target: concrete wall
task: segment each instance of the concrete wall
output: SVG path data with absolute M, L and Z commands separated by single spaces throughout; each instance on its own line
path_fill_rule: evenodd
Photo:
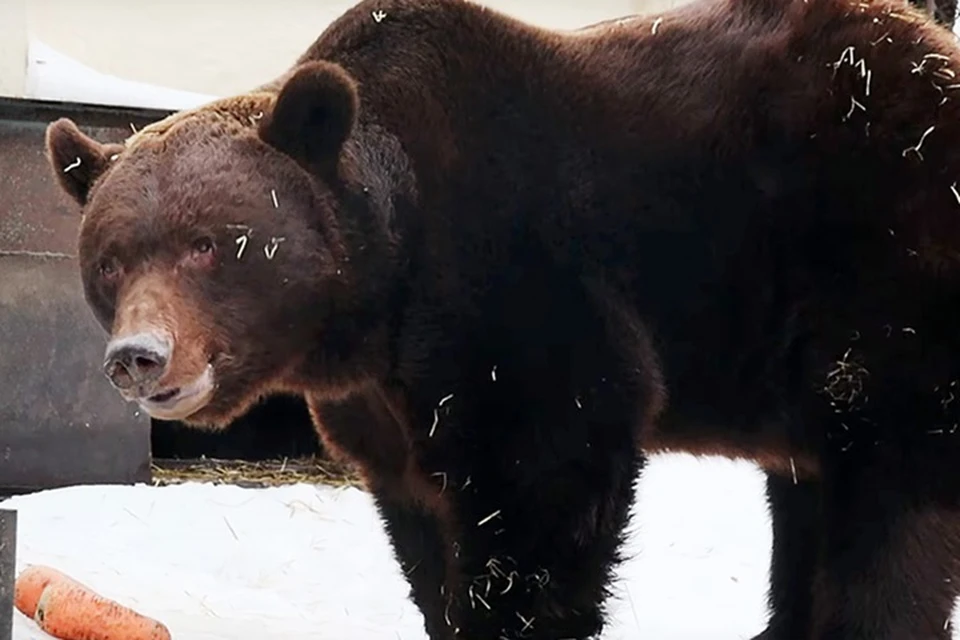
M 65 61 L 113 78 L 203 95 L 226 95 L 248 89 L 282 72 L 335 17 L 354 4 L 354 0 L 274 0 L 270 2 L 229 0 L 0 0 L 0 93 L 41 98 L 78 99 L 72 95 L 58 95 L 56 83 L 69 81 L 74 72 L 53 76 L 42 66 Z M 609 18 L 661 9 L 684 0 L 479 0 L 488 6 L 546 27 L 572 28 Z M 22 61 L 32 56 L 25 73 Z M 83 80 L 88 86 L 101 80 Z
M 0 95 L 22 95 L 25 89 L 27 65 L 27 33 L 28 35 L 26 0 L 0 0 Z

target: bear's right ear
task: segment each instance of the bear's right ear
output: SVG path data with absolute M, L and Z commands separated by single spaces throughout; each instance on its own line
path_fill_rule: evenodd
M 98 177 L 102 175 L 110 163 L 110 157 L 122 149 L 121 145 L 112 144 L 106 145 L 98 142 L 81 132 L 74 122 L 67 118 L 61 118 L 48 126 L 46 133 L 46 142 L 47 158 L 60 185 L 72 198 L 82 206 L 86 204 L 90 189 Z
M 290 156 L 307 169 L 316 170 L 327 170 L 335 167 L 343 145 L 354 128 L 359 106 L 358 90 L 354 79 L 339 65 L 323 61 L 311 61 L 296 68 L 280 89 L 273 110 L 260 120 L 259 135 L 267 143 Z

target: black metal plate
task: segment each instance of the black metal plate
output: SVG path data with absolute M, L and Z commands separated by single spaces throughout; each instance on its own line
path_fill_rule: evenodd
M 0 640 L 12 640 L 12 632 L 16 560 L 17 522 L 17 511 L 0 509 Z

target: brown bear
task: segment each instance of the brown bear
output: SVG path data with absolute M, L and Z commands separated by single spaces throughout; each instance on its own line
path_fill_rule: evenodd
M 110 335 L 103 369 L 120 392 L 156 417 L 213 428 L 227 424 L 267 393 L 303 395 L 324 444 L 363 469 L 431 638 L 588 638 L 602 632 L 604 605 L 645 451 L 680 451 L 752 459 L 789 489 L 775 510 L 774 615 L 768 639 L 947 639 L 960 577 L 960 389 L 960 50 L 949 30 L 900 0 L 702 0 L 658 16 L 629 18 L 571 32 L 548 32 L 463 0 L 366 0 L 334 22 L 284 76 L 254 91 L 169 117 L 117 145 L 101 145 L 63 119 L 48 128 L 47 151 L 60 184 L 83 208 L 78 255 L 84 291 L 95 316 Z

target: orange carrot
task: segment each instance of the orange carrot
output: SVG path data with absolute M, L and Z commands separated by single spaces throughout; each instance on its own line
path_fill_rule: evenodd
M 163 624 L 103 596 L 75 582 L 50 583 L 43 591 L 37 606 L 34 619 L 43 631 L 63 640 L 171 640 L 170 632 Z
M 32 565 L 24 569 L 17 578 L 15 584 L 15 595 L 14 602 L 17 609 L 28 617 L 33 618 L 43 589 L 49 584 L 57 582 L 77 582 L 57 570 L 47 566 L 39 565 Z
M 171 640 L 170 632 L 163 624 L 99 594 L 55 569 L 42 566 L 33 566 L 26 569 L 18 576 L 15 591 L 16 606 L 20 611 L 34 619 L 43 631 L 62 640 Z

